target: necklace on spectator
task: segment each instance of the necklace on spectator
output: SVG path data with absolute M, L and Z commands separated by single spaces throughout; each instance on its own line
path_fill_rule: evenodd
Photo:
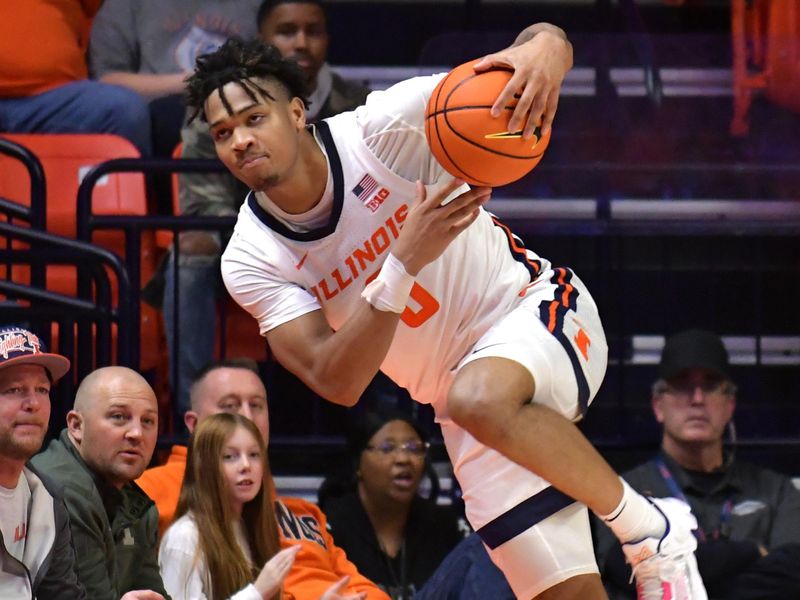
M 407 577 L 405 543 L 405 539 L 402 541 L 396 558 L 399 558 L 400 566 L 400 575 L 399 579 L 393 565 L 394 559 L 388 553 L 382 541 L 379 539 L 378 541 L 381 552 L 383 556 L 390 576 L 393 584 L 390 588 L 389 592 L 393 600 L 411 600 L 411 596 L 407 595 Z

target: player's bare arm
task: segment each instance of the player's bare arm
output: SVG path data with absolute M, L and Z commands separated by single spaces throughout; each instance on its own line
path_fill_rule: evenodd
M 514 74 L 493 105 L 492 115 L 499 116 L 503 107 L 517 94 L 521 92 L 516 108 L 509 122 L 509 131 L 518 131 L 524 129 L 523 136 L 529 139 L 540 122 L 542 134 L 548 134 L 555 116 L 561 85 L 573 62 L 572 46 L 562 29 L 546 23 L 538 23 L 530 26 L 521 32 L 510 47 L 496 53 L 488 55 L 475 65 L 476 72 L 496 67 L 510 67 L 514 69 Z
M 299 377 L 319 395 L 337 404 L 353 406 L 377 372 L 389 349 L 397 327 L 400 315 L 394 312 L 379 310 L 363 299 L 356 310 L 338 331 L 332 331 L 321 311 L 314 311 L 279 326 L 267 333 L 267 339 L 276 358 L 282 365 Z M 443 206 L 442 202 L 464 183 L 455 179 L 434 193 L 428 194 L 420 182 L 417 186 L 417 194 L 392 252 L 412 277 L 425 266 L 440 256 L 451 242 L 477 218 L 480 207 L 490 198 L 489 188 L 474 188 L 462 194 Z

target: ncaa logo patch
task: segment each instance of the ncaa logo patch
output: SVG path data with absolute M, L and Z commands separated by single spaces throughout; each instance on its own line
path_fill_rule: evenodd
M 389 190 L 380 186 L 380 184 L 369 174 L 365 174 L 356 186 L 352 189 L 352 193 L 373 213 L 377 210 L 390 194 Z

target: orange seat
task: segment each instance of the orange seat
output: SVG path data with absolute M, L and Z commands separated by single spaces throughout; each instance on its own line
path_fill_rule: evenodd
M 748 114 L 755 93 L 762 92 L 774 103 L 800 113 L 800 3 L 795 0 L 732 0 L 733 77 L 734 81 L 734 114 L 731 125 L 731 134 L 744 135 L 749 131 Z
M 47 231 L 73 239 L 76 235 L 76 200 L 78 188 L 83 177 L 94 165 L 115 158 L 139 158 L 138 150 L 126 139 L 108 134 L 2 134 L 6 138 L 26 147 L 38 157 L 44 169 L 47 189 Z M 92 213 L 99 215 L 147 215 L 145 178 L 141 173 L 117 173 L 102 177 L 94 188 L 92 198 Z M 157 312 L 146 304 L 141 305 L 140 349 L 140 369 L 149 369 L 163 364 L 163 338 Z M 0 195 L 24 205 L 30 205 L 30 182 L 24 167 L 17 161 L 0 155 Z M 47 289 L 74 296 L 77 292 L 77 271 L 74 267 L 52 265 L 47 267 Z M 141 239 L 141 283 L 148 281 L 156 269 L 156 251 L 153 232 L 146 232 Z M 124 234 L 117 231 L 97 231 L 92 234 L 92 242 L 125 258 Z M 21 282 L 29 280 L 28 268 L 18 267 L 12 271 L 13 280 Z M 116 302 L 117 292 L 115 288 L 113 294 Z

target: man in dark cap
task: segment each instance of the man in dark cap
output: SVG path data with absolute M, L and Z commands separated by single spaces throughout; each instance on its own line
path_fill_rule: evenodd
M 666 340 L 659 366 L 659 379 L 653 384 L 651 401 L 655 417 L 663 429 L 660 454 L 622 476 L 640 493 L 657 497 L 672 496 L 688 502 L 699 523 L 697 559 L 700 572 L 711 599 L 740 600 L 800 598 L 800 493 L 789 478 L 766 469 L 735 460 L 733 450 L 724 448 L 723 437 L 732 420 L 736 402 L 736 387 L 730 378 L 728 354 L 719 336 L 709 331 L 689 330 L 673 335 Z M 598 528 L 598 561 L 613 598 L 636 597 L 628 584 L 629 575 L 617 542 Z

